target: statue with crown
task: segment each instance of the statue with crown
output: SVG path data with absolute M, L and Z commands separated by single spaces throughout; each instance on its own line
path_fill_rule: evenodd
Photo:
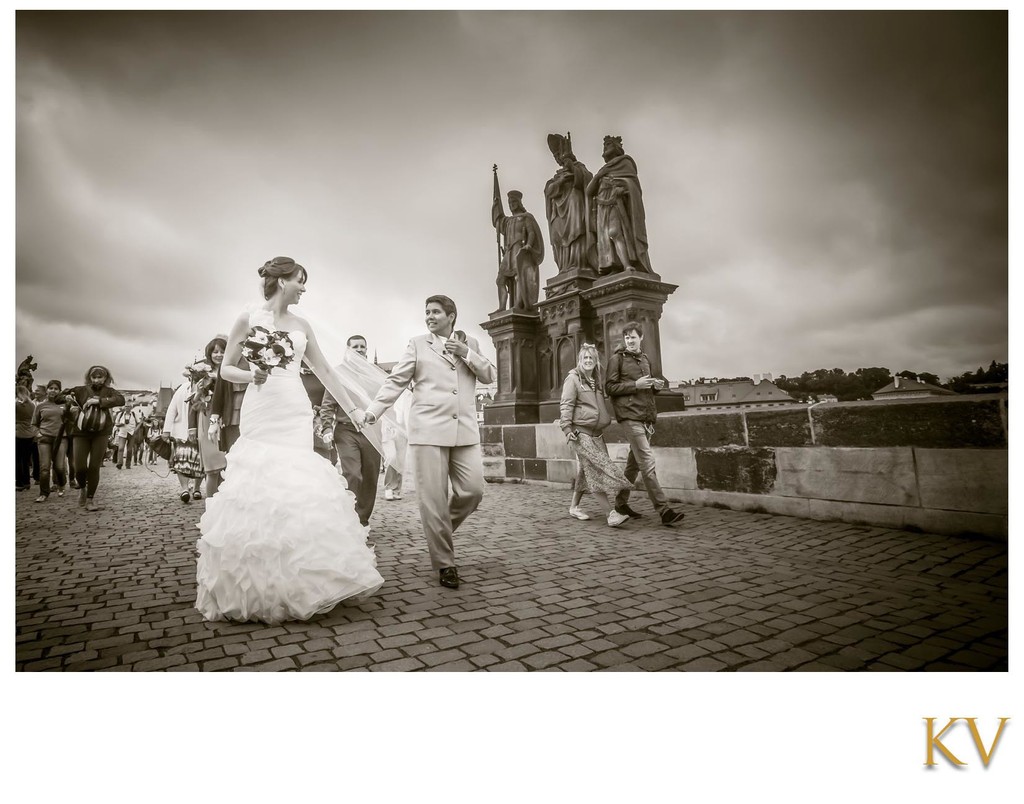
M 635 161 L 625 153 L 620 136 L 605 136 L 602 153 L 605 163 L 592 178 L 585 191 L 590 206 L 594 213 L 596 238 L 597 274 L 604 275 L 629 270 L 646 273 L 653 273 L 648 253 L 648 239 L 642 193 Z

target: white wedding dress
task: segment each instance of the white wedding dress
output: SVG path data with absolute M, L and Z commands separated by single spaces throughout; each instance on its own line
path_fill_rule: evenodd
M 285 369 L 273 369 L 264 385 L 247 387 L 240 412 L 240 436 L 230 450 L 222 484 L 216 494 L 206 500 L 206 509 L 199 523 L 196 607 L 206 620 L 260 621 L 267 623 L 308 619 L 335 606 L 340 600 L 366 598 L 383 585 L 373 549 L 367 543 L 368 528 L 361 526 L 354 508 L 355 498 L 336 469 L 312 450 L 313 411 L 298 372 L 306 344 L 305 332 L 290 331 L 296 356 Z M 271 312 L 259 309 L 251 314 L 249 323 L 276 329 Z

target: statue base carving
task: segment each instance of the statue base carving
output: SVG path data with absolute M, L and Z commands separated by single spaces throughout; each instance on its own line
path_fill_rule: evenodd
M 488 320 L 479 325 L 491 336 L 496 351 L 497 381 L 497 390 L 493 401 L 484 408 L 484 424 L 538 423 L 538 373 L 537 354 L 540 317 L 537 313 L 511 310 L 491 313 Z
M 545 287 L 545 298 L 549 299 L 569 293 L 588 289 L 598 277 L 596 273 L 587 267 L 582 269 L 572 269 L 557 274 L 548 281 Z

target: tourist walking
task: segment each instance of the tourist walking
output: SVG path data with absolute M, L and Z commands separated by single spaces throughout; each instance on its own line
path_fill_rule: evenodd
M 117 469 L 131 468 L 132 456 L 129 446 L 130 440 L 141 420 L 140 412 L 134 405 L 133 400 L 128 400 L 123 408 L 114 413 L 115 442 L 113 459 Z
M 628 515 L 617 512 L 609 498 L 630 487 L 630 483 L 616 463 L 610 458 L 602 433 L 611 422 L 611 415 L 604 389 L 604 380 L 595 345 L 584 343 L 579 351 L 577 366 L 569 371 L 564 382 L 560 402 L 560 415 L 559 424 L 577 457 L 578 466 L 569 513 L 573 518 L 586 521 L 591 517 L 580 508 L 583 493 L 588 489 L 598 502 L 609 526 L 618 527 L 629 519 Z
M 35 408 L 30 390 L 24 385 L 16 384 L 15 412 L 16 416 L 16 448 L 15 452 L 16 468 L 15 474 L 17 491 L 28 490 L 31 486 L 32 451 L 36 432 L 32 424 Z
M 650 361 L 642 350 L 643 328 L 637 321 L 629 321 L 623 327 L 624 344 L 615 350 L 608 363 L 606 385 L 607 394 L 611 399 L 615 415 L 631 448 L 623 474 L 631 486 L 617 493 L 615 511 L 637 519 L 643 516 L 628 505 L 630 490 L 639 473 L 642 477 L 649 497 L 664 526 L 683 520 L 684 514 L 671 508 L 657 477 L 654 456 L 650 441 L 654 434 L 657 415 L 654 394 L 666 386 L 665 379 L 652 376 Z
M 179 499 L 186 504 L 192 499 L 201 499 L 200 486 L 203 476 L 203 471 L 198 446 L 197 429 L 189 427 L 189 405 L 188 398 L 192 392 L 189 382 L 183 382 L 175 391 L 168 406 L 163 426 L 164 439 L 171 443 L 171 455 L 169 461 L 169 469 L 176 474 L 180 485 Z
M 35 502 L 39 503 L 46 502 L 51 491 L 51 474 L 56 483 L 58 497 L 64 497 L 67 480 L 65 439 L 63 435 L 67 403 L 61 397 L 62 385 L 59 380 L 50 380 L 46 387 L 46 398 L 37 405 L 32 422 L 33 426 L 37 428 L 36 438 L 40 457 L 40 493 Z
M 71 428 L 74 444 L 73 449 L 75 473 L 80 492 L 78 504 L 90 511 L 100 510 L 94 500 L 100 478 L 100 470 L 113 429 L 111 409 L 126 404 L 123 395 L 112 387 L 112 376 L 106 367 L 97 365 L 89 368 L 85 375 L 85 384 L 72 388 L 68 395 L 69 411 L 72 417 Z

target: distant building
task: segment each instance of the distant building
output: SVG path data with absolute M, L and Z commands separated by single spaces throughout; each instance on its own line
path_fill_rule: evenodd
M 892 382 L 872 393 L 872 399 L 879 400 L 931 397 L 931 396 L 956 395 L 955 392 L 919 380 L 896 376 Z
M 792 405 L 798 401 L 776 386 L 769 375 L 755 375 L 754 380 L 718 381 L 710 381 L 680 384 L 675 390 L 683 395 L 686 408 L 690 410 L 753 408 Z
M 152 414 L 162 418 L 166 415 L 170 402 L 174 392 L 174 388 L 170 387 L 165 387 L 161 385 L 156 395 L 156 400 L 154 405 L 151 410 Z

